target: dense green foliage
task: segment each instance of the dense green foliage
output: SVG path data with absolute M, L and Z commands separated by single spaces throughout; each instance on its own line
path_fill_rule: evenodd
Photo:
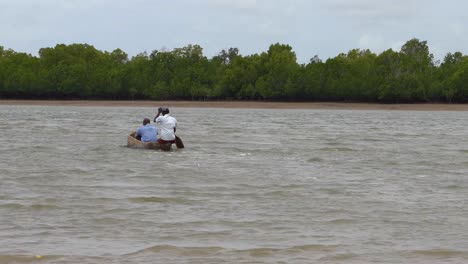
M 237 48 L 223 50 L 211 59 L 204 56 L 201 47 L 197 45 L 190 45 L 170 51 L 154 51 L 150 54 L 142 53 L 129 59 L 127 54 L 119 49 L 109 52 L 103 52 L 88 44 L 57 45 L 53 48 L 40 48 L 38 57 L 4 48 L 0 46 L 0 98 L 63 99 L 145 99 L 162 100 L 171 99 L 194 100 L 276 100 L 299 101 L 351 101 L 374 102 L 468 102 L 468 57 L 458 52 L 447 54 L 442 63 L 435 62 L 426 41 L 412 39 L 402 46 L 399 52 L 389 49 L 377 55 L 368 50 L 353 49 L 346 54 L 340 54 L 323 62 L 316 56 L 306 64 L 298 64 L 295 53 L 289 45 L 272 44 L 266 52 L 241 57 Z

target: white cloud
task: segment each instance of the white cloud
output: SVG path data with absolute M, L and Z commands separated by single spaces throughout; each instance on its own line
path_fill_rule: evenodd
M 420 4 L 423 4 L 427 1 L 415 0 L 388 0 L 384 1 L 380 0 L 328 0 L 325 5 L 334 12 L 340 13 L 344 15 L 352 16 L 367 17 L 383 17 L 392 18 L 390 17 L 399 18 L 409 16 L 415 12 Z
M 246 11 L 251 10 L 249 11 L 256 10 L 258 7 L 258 1 L 256 0 L 208 0 L 208 5 L 218 8 L 228 9 L 234 9 L 244 11 Z
M 391 43 L 391 48 L 395 51 L 400 51 L 402 46 L 410 39 L 408 39 L 403 41 L 404 40 L 395 41 Z
M 366 34 L 364 34 L 359 38 L 358 43 L 358 47 L 361 49 L 368 49 L 372 51 L 377 53 L 382 51 L 388 49 L 385 42 L 384 38 L 382 36 L 378 36 Z
M 466 29 L 465 31 L 466 23 L 465 25 L 460 23 L 453 23 L 447 26 L 449 27 L 449 28 L 452 33 L 456 36 L 462 38 L 466 36 Z

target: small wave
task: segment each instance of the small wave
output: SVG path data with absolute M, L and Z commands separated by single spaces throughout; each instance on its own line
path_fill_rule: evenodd
M 275 191 L 271 191 L 263 193 L 262 196 L 275 197 L 287 196 L 291 195 L 291 191 L 289 190 L 277 190 Z
M 452 257 L 457 257 L 461 256 L 468 257 L 468 252 L 466 251 L 455 250 L 447 249 L 430 249 L 426 250 L 416 250 L 408 252 L 414 254 L 418 255 L 422 255 L 434 257 L 445 257 L 443 258 Z
M 320 188 L 319 191 L 324 192 L 327 194 L 334 195 L 340 194 L 344 194 L 344 192 L 343 191 L 339 189 L 329 188 Z
M 99 218 L 95 218 L 94 220 L 97 224 L 114 225 L 120 224 L 124 222 L 125 222 L 125 220 L 116 218 L 106 217 L 101 217 Z
M 339 261 L 341 264 L 341 262 L 345 263 L 348 261 L 350 261 L 358 257 L 358 255 L 351 253 L 342 253 L 344 254 L 339 254 L 323 257 L 325 258 L 319 259 L 322 261 L 328 261 L 330 260 L 336 262 L 334 261 Z
M 456 184 L 452 185 L 449 185 L 444 188 L 448 189 L 464 189 L 464 186 L 459 185 L 455 185 Z
M 9 203 L 1 205 L 0 206 L 0 207 L 4 207 L 10 209 L 21 209 L 26 208 L 34 210 L 43 210 L 56 209 L 60 208 L 59 206 L 52 204 L 37 204 L 27 205 L 16 203 Z
M 169 197 L 157 197 L 154 196 L 150 197 L 137 197 L 129 198 L 130 201 L 136 203 L 160 203 L 179 204 L 186 204 L 190 203 L 190 201 L 186 199 L 181 198 Z
M 327 221 L 328 222 L 326 223 L 339 225 L 344 224 L 348 224 L 357 223 L 358 221 L 354 219 L 347 219 L 342 218 L 338 219 L 335 219 Z
M 37 146 L 32 146 L 32 148 L 31 149 L 35 151 L 46 150 L 52 149 L 53 148 L 49 145 L 35 145 Z
M 85 175 L 89 174 L 90 171 L 95 170 L 92 168 L 73 168 L 68 170 L 67 169 L 67 174 L 72 175 Z
M 131 253 L 125 255 L 136 255 L 148 253 L 160 253 L 178 255 L 187 256 L 191 256 L 210 255 L 219 253 L 221 251 L 225 250 L 225 248 L 219 247 L 182 247 L 167 245 L 157 245 L 153 246 Z
M 68 256 L 60 255 L 0 255 L 0 263 L 22 264 L 23 263 L 106 263 L 105 259 L 106 261 L 111 259 L 107 257 L 91 256 L 80 256 L 66 255 Z
M 225 254 L 231 254 L 248 256 L 258 258 L 270 257 L 274 255 L 303 255 L 304 253 L 331 252 L 335 251 L 339 245 L 306 244 L 308 245 L 300 245 L 287 248 L 262 247 L 246 249 L 232 249 L 221 247 L 184 247 L 168 245 L 159 245 L 153 246 L 139 250 L 125 255 L 129 256 L 159 253 L 166 255 L 181 256 L 185 257 L 190 256 L 217 256 Z
M 2 204 L 1 203 L 0 208 L 3 207 L 9 209 L 20 209 L 25 207 L 24 205 L 16 203 L 5 203 L 7 204 Z
M 34 257 L 36 256 L 24 256 L 6 255 L 0 255 L 0 263 L 33 263 L 37 261 L 38 260 Z
M 251 256 L 254 257 L 267 257 L 272 255 L 280 251 L 279 249 L 271 248 L 258 248 L 254 249 L 250 249 L 242 251 L 240 252 L 246 253 Z
M 292 184 L 270 184 L 269 183 L 268 188 L 272 188 L 291 189 L 304 188 L 304 185 L 300 184 L 290 183 Z M 252 184 L 244 183 L 235 184 L 238 189 L 244 189 L 248 188 L 251 189 L 255 189 L 256 192 L 258 188 L 262 188 L 262 189 L 266 187 L 264 184 Z M 232 187 L 227 187 L 222 190 L 232 191 L 233 190 Z M 221 188 L 223 187 L 218 187 Z
M 407 225 L 420 224 L 421 222 L 425 222 L 428 220 L 422 220 L 415 218 L 417 219 L 412 220 L 408 220 L 394 219 L 383 219 L 382 222 L 388 224 L 396 225 L 398 224 L 403 225 Z M 391 211 L 391 214 L 397 213 L 397 211 Z
M 21 263 L 37 263 L 47 261 L 55 260 L 60 258 L 60 256 L 52 256 L 32 255 L 31 256 L 25 255 L 0 255 L 0 263 L 16 263 L 14 264 Z
M 300 188 L 304 188 L 304 185 L 300 184 L 296 184 L 292 183 L 294 184 L 273 184 L 270 186 L 275 187 L 291 189 Z
M 308 245 L 303 245 L 295 246 L 287 250 L 311 251 L 332 251 L 336 249 L 339 245 L 331 245 L 313 244 L 306 244 Z
M 319 157 L 315 157 L 313 158 L 307 159 L 307 161 L 305 162 L 312 163 L 316 163 L 324 161 L 325 160 Z
M 30 206 L 31 209 L 38 210 L 43 210 L 54 209 L 58 209 L 59 207 L 55 205 L 51 204 L 34 204 Z
M 382 142 L 389 141 L 385 139 L 373 138 L 365 138 L 361 140 L 365 142 L 367 141 L 368 142 Z
M 253 257 L 267 257 L 276 254 L 282 255 L 286 254 L 295 255 L 300 255 L 309 252 L 330 252 L 335 250 L 337 246 L 333 245 L 309 244 L 305 245 L 300 245 L 287 248 L 257 248 L 242 250 L 238 250 L 237 252 L 246 254 Z
M 320 148 L 319 151 L 332 152 L 332 151 L 349 152 L 355 151 L 354 149 L 342 147 L 333 148 L 329 147 L 324 147 L 326 148 Z

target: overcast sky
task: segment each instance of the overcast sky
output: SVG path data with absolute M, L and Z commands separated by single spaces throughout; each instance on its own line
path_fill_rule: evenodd
M 463 0 L 195 0 L 0 0 L 0 45 L 21 52 L 36 54 L 40 48 L 54 46 L 59 43 L 87 43 L 101 50 L 111 51 L 119 47 L 131 56 L 144 51 L 179 48 L 191 44 L 199 44 L 204 50 L 204 55 L 211 58 L 223 49 L 236 46 L 242 55 L 265 52 L 272 43 L 290 44 L 297 55 L 299 63 L 305 63 L 316 54 L 324 60 L 355 48 L 367 48 L 376 53 L 389 49 L 400 50 L 401 45 L 412 38 L 427 40 L 431 51 L 440 60 L 449 52 L 461 51 L 464 55 L 468 53 L 468 1 Z

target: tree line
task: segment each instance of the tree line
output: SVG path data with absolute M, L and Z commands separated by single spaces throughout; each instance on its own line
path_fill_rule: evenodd
M 265 53 L 241 56 L 237 48 L 229 48 L 210 58 L 203 55 L 203 49 L 198 45 L 190 45 L 170 51 L 154 50 L 149 54 L 144 52 L 130 58 L 123 50 L 117 49 L 111 52 L 101 51 L 89 44 L 59 44 L 54 47 L 42 48 L 37 56 L 0 47 L 0 98 L 47 99 L 93 99 L 134 100 L 139 99 L 162 100 L 267 100 L 290 101 L 340 101 L 392 103 L 423 102 L 468 103 L 468 57 L 459 52 L 448 53 L 441 62 L 434 60 L 426 41 L 411 39 L 402 46 L 400 52 L 389 49 L 377 55 L 366 49 L 354 49 L 323 61 L 315 55 L 308 63 L 299 64 L 291 46 L 284 44 L 272 44 Z

